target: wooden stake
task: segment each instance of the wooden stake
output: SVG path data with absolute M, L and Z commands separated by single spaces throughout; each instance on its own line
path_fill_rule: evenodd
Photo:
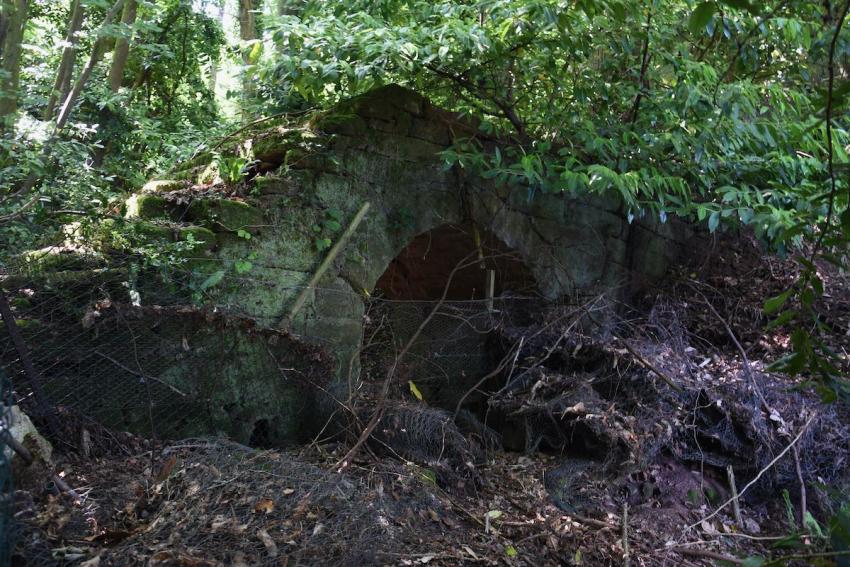
M 491 269 L 487 269 L 487 273 L 486 290 L 487 308 L 489 312 L 492 312 L 494 307 L 494 299 L 495 277 L 495 270 Z
M 347 228 L 322 262 L 307 285 L 298 296 L 288 315 L 279 321 L 279 326 L 290 323 L 301 309 L 306 302 L 309 295 L 312 290 L 339 254 L 364 218 L 370 207 L 370 203 L 366 201 Z
M 743 529 L 744 525 L 741 514 L 740 506 L 734 473 L 732 465 L 727 465 L 727 474 L 728 480 L 732 494 L 733 509 L 736 522 L 739 528 Z

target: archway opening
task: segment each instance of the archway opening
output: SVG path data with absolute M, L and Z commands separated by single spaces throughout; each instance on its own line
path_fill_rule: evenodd
M 539 296 L 535 279 L 520 255 L 491 233 L 468 226 L 443 225 L 415 237 L 389 265 L 377 283 L 369 309 L 364 338 L 363 371 L 378 383 L 408 343 L 407 352 L 395 368 L 397 395 L 402 397 L 421 396 L 428 405 L 454 412 L 461 400 L 466 416 L 472 416 L 498 430 L 501 426 L 493 422 L 494 415 L 487 415 L 487 396 L 505 384 L 503 373 L 494 372 L 509 354 L 509 328 L 526 326 L 532 314 L 539 312 L 543 300 Z
M 436 300 L 442 296 L 453 270 L 458 267 L 451 279 L 446 296 L 447 301 L 472 301 L 508 295 L 523 296 L 536 296 L 537 285 L 531 273 L 517 252 L 512 250 L 493 234 L 473 227 L 447 224 L 418 235 L 392 261 L 375 286 L 377 295 L 389 300 Z

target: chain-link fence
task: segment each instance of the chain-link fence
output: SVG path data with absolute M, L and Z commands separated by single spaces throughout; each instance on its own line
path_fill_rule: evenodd
M 394 363 L 399 351 L 416 335 L 401 364 L 401 376 L 395 381 L 406 389 L 412 381 L 430 404 L 454 410 L 454 403 L 480 378 L 493 370 L 505 353 L 507 345 L 502 345 L 497 331 L 509 326 L 526 326 L 532 315 L 540 310 L 543 302 L 537 298 L 504 295 L 488 300 L 444 301 L 406 301 L 373 299 L 368 307 L 364 336 L 363 364 L 367 380 L 380 378 L 388 366 Z
M 4 284 L 15 322 L 49 403 L 67 414 L 114 429 L 162 439 L 221 432 L 248 442 L 254 424 L 247 413 L 259 407 L 257 398 L 266 397 L 274 375 L 282 375 L 287 386 L 278 395 L 296 394 L 302 399 L 299 407 L 286 407 L 295 422 L 310 411 L 310 389 L 325 386 L 335 378 L 344 378 L 350 361 L 332 332 L 322 331 L 337 322 L 322 312 L 310 314 L 312 325 L 294 324 L 286 332 L 275 329 L 276 319 L 253 315 L 238 302 L 201 306 L 193 302 L 191 272 L 174 272 L 167 281 L 158 273 L 134 271 L 133 266 L 116 266 L 98 273 L 96 280 L 67 271 L 42 278 L 22 274 L 6 277 Z M 506 325 L 522 325 L 542 304 L 542 300 L 505 294 L 488 300 L 416 301 L 367 298 L 334 286 L 319 286 L 309 291 L 327 304 L 363 304 L 362 317 L 354 310 L 345 323 L 363 327 L 364 344 L 358 351 L 359 330 L 353 334 L 354 357 L 364 359 L 364 379 L 381 377 L 377 366 L 389 364 L 408 340 L 419 333 L 403 362 L 408 379 L 431 392 L 437 405 L 458 395 L 455 391 L 486 372 L 501 349 L 493 340 L 491 331 Z M 0 364 L 14 380 L 18 399 L 32 399 L 31 381 L 5 328 L 0 330 Z M 273 278 L 229 272 L 217 284 L 223 288 L 275 288 L 275 292 L 293 297 L 304 291 L 304 284 L 283 286 Z M 223 397 L 234 390 L 232 381 L 253 378 L 256 382 L 245 395 L 253 399 L 231 400 Z M 338 355 L 335 368 L 317 353 Z M 239 368 L 239 361 L 251 361 L 255 368 Z M 229 430 L 226 421 L 246 421 Z
M 542 300 L 508 295 L 479 301 L 395 300 L 357 295 L 353 290 L 325 284 L 306 289 L 304 282 L 283 285 L 259 266 L 252 274 L 228 270 L 216 285 L 221 289 L 267 288 L 291 300 L 307 289 L 311 298 L 304 307 L 307 321 L 277 329 L 277 318 L 253 313 L 242 303 L 221 295 L 212 303 L 209 294 L 197 296 L 205 275 L 186 270 L 163 274 L 114 261 L 108 269 L 6 274 L 2 282 L 14 330 L 0 326 L 0 366 L 11 379 L 3 381 L 4 409 L 18 402 L 52 440 L 80 454 L 95 456 L 122 450 L 123 431 L 156 440 L 222 434 L 244 444 L 265 447 L 282 440 L 309 440 L 325 426 L 330 412 L 322 410 L 323 400 L 338 405 L 353 383 L 346 383 L 346 368 L 355 359 L 360 383 L 379 383 L 406 343 L 411 343 L 395 381 L 405 397 L 411 382 L 430 405 L 453 410 L 453 403 L 497 364 L 505 352 L 495 331 L 508 325 L 522 325 L 540 308 Z M 353 351 L 343 350 L 333 336 L 334 314 L 315 307 L 319 304 L 352 306 L 343 321 L 355 327 Z M 0 477 L 0 531 L 9 542 L 12 494 L 8 451 L 4 452 Z M 51 411 L 58 415 L 59 428 L 52 432 L 38 401 L 40 391 Z M 26 355 L 16 345 L 12 335 L 18 335 Z M 334 383 L 343 389 L 331 391 Z

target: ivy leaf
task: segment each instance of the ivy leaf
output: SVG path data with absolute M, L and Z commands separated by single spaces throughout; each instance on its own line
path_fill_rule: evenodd
M 717 8 L 716 4 L 713 2 L 703 2 L 692 12 L 688 22 L 688 26 L 692 33 L 699 34 L 703 32 L 711 20 Z
M 415 397 L 420 401 L 423 401 L 423 396 L 421 392 L 412 380 L 408 382 L 411 394 Z
M 786 302 L 790 296 L 793 290 L 789 289 L 780 294 L 765 301 L 763 308 L 763 312 L 767 315 L 777 312 Z
M 248 55 L 248 60 L 251 65 L 256 64 L 259 59 L 261 55 L 263 50 L 263 45 L 261 41 L 257 41 L 252 47 Z

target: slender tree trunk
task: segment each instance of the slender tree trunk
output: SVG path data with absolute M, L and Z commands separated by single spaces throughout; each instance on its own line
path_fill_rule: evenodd
M 70 91 L 74 65 L 75 65 L 77 44 L 77 34 L 82 26 L 84 12 L 80 0 L 71 0 L 70 14 L 67 32 L 65 38 L 65 44 L 56 78 L 43 116 L 46 121 L 52 119 L 55 113 L 57 101 L 65 99 Z
M 210 70 L 210 74 L 208 86 L 209 89 L 214 95 L 217 84 L 218 74 L 218 61 L 214 59 L 211 61 Z M 223 27 L 224 24 L 224 16 L 225 12 L 224 7 L 224 0 L 218 5 L 218 12 L 217 16 L 218 20 Z
M 124 72 L 129 53 L 130 37 L 131 32 L 128 32 L 128 36 L 123 36 L 117 39 L 115 45 L 113 53 L 112 63 L 109 74 L 109 80 L 110 90 L 113 94 L 118 91 L 123 81 Z M 123 9 L 122 18 L 121 22 L 130 29 L 135 22 L 137 11 L 137 0 L 127 0 Z
M 129 54 L 130 42 L 132 34 L 132 27 L 135 21 L 137 12 L 137 0 L 126 0 L 123 9 L 121 22 L 126 34 L 116 39 L 114 45 L 112 59 L 108 77 L 109 88 L 111 93 L 117 93 L 121 87 L 123 81 L 125 69 Z M 109 140 L 103 140 L 102 145 L 95 150 L 93 160 L 94 167 L 101 166 L 111 144 Z M 103 131 L 112 116 L 112 111 L 108 108 L 104 107 L 99 113 L 98 123 L 99 131 Z
M 167 36 L 176 22 L 182 14 L 182 10 L 178 8 L 171 11 L 169 17 L 157 25 L 161 28 L 154 44 L 160 44 L 164 43 Z M 135 91 L 150 79 L 150 69 L 142 65 L 137 73 L 132 85 L 133 92 Z
M 13 120 L 13 117 L 17 110 L 17 93 L 19 84 L 20 64 L 24 31 L 26 25 L 28 12 L 28 0 L 5 0 L 3 4 L 3 21 L 0 25 L 3 42 L 0 46 L 0 72 L 0 126 L 0 132 L 5 130 L 7 123 Z
M 101 36 L 94 44 L 88 61 L 82 70 L 73 87 L 64 101 L 55 125 L 53 133 L 54 136 L 63 129 L 70 115 L 72 109 L 89 78 L 94 68 L 104 55 L 105 38 Z M 124 0 L 117 0 L 105 17 L 101 29 L 107 28 L 111 25 L 119 11 L 123 8 Z
M 256 20 L 254 10 L 254 0 L 239 0 L 239 9 L 240 37 L 242 44 L 242 55 L 243 63 L 247 68 L 251 63 L 250 54 L 253 48 L 253 43 L 249 43 L 257 39 L 257 33 Z M 252 100 L 256 91 L 252 76 L 247 71 L 243 71 L 243 110 L 242 108 L 243 119 L 247 119 L 249 114 L 246 103 Z
M 90 57 L 63 103 L 51 134 L 42 147 L 41 160 L 46 163 L 51 160 L 55 141 L 66 124 L 77 100 L 88 80 L 94 68 L 103 56 L 105 39 L 101 36 L 92 47 Z M 39 193 L 36 191 L 33 195 L 29 194 L 39 180 L 39 174 L 33 169 L 28 176 L 10 197 L 26 199 L 15 211 L 0 218 L 0 223 L 6 222 L 23 214 L 38 202 Z M 110 27 L 115 18 L 122 9 L 124 4 L 124 0 L 117 0 L 106 15 L 99 32 Z

